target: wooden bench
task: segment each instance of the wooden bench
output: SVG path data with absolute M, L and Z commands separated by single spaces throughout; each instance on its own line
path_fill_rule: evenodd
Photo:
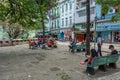
M 114 54 L 116 55 L 106 56 L 97 57 L 93 58 L 93 59 L 91 64 L 87 64 L 87 67 L 94 67 L 102 65 L 105 65 L 110 63 L 114 63 L 118 61 L 120 54 Z

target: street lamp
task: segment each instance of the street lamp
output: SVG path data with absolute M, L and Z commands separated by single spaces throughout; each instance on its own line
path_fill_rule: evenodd
M 96 36 L 97 38 L 96 33 L 96 26 L 97 20 L 97 16 L 95 16 L 94 23 L 94 50 L 96 47 Z

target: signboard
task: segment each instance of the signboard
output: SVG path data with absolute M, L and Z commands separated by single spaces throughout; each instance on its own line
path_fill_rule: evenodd
M 120 30 L 120 23 L 105 23 L 103 24 L 98 24 L 96 28 L 96 31 L 116 31 Z

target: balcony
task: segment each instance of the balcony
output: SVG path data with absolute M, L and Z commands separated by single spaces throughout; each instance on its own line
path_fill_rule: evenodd
M 120 31 L 120 22 L 110 22 L 112 23 L 108 23 L 98 24 L 96 28 L 96 31 Z
M 86 9 L 86 6 L 76 6 L 76 11 L 81 11 Z M 91 4 L 90 7 L 91 8 L 95 7 L 95 4 Z
M 103 15 L 99 18 L 97 19 L 100 20 L 110 19 L 117 14 L 114 13 L 112 14 L 108 14 L 103 16 Z
M 54 13 L 48 16 L 52 19 L 55 19 L 60 17 L 60 13 Z

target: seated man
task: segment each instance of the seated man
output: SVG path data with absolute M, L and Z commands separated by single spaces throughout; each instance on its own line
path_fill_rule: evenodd
M 69 46 L 71 48 L 76 45 L 76 42 L 74 41 L 72 41 Z
M 111 50 L 110 55 L 118 54 L 118 53 L 117 49 L 116 51 L 113 45 L 110 45 L 109 48 Z M 111 63 L 110 62 L 109 67 L 114 68 L 116 68 L 116 63 Z

